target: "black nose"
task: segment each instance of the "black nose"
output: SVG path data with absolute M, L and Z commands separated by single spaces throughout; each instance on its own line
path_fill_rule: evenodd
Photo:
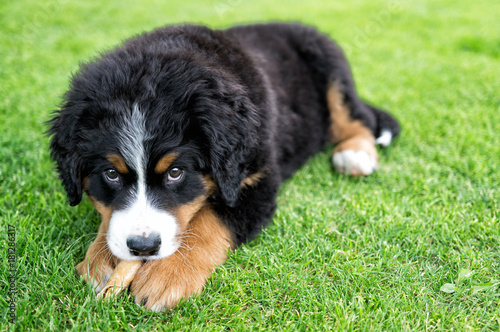
M 148 237 L 142 236 L 131 236 L 127 238 L 127 245 L 131 254 L 135 256 L 149 256 L 156 255 L 160 249 L 161 243 L 161 239 L 160 234 L 156 233 L 151 233 Z

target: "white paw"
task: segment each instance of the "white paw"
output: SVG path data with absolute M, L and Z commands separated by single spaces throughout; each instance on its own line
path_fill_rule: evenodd
M 344 150 L 334 154 L 332 160 L 334 166 L 336 170 L 342 173 L 353 175 L 368 175 L 374 172 L 378 167 L 376 158 L 364 151 Z

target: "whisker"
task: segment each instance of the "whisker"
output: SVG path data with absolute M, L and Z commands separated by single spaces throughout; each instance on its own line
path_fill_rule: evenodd
M 182 261 L 186 266 L 190 268 L 193 273 L 195 272 L 194 266 L 193 265 L 187 257 L 179 250 L 177 250 L 177 253 L 182 257 Z
M 90 266 L 99 255 L 102 251 L 109 249 L 108 244 L 107 246 L 107 242 L 104 246 L 102 246 L 94 256 L 91 261 L 90 264 Z M 106 257 L 110 252 L 110 250 L 108 254 L 107 252 L 105 257 L 106 259 Z

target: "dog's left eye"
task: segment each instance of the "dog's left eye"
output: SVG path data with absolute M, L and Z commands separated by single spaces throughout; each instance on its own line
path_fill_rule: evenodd
M 109 169 L 105 171 L 104 175 L 107 181 L 113 183 L 118 183 L 120 180 L 119 173 L 114 169 Z
M 182 179 L 184 172 L 183 170 L 177 167 L 173 167 L 168 170 L 167 175 L 168 181 L 178 181 L 181 179 Z

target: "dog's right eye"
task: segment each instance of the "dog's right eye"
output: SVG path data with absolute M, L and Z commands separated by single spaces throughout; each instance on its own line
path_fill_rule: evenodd
M 105 171 L 104 175 L 107 181 L 111 183 L 118 183 L 120 180 L 119 173 L 114 169 L 109 169 Z

